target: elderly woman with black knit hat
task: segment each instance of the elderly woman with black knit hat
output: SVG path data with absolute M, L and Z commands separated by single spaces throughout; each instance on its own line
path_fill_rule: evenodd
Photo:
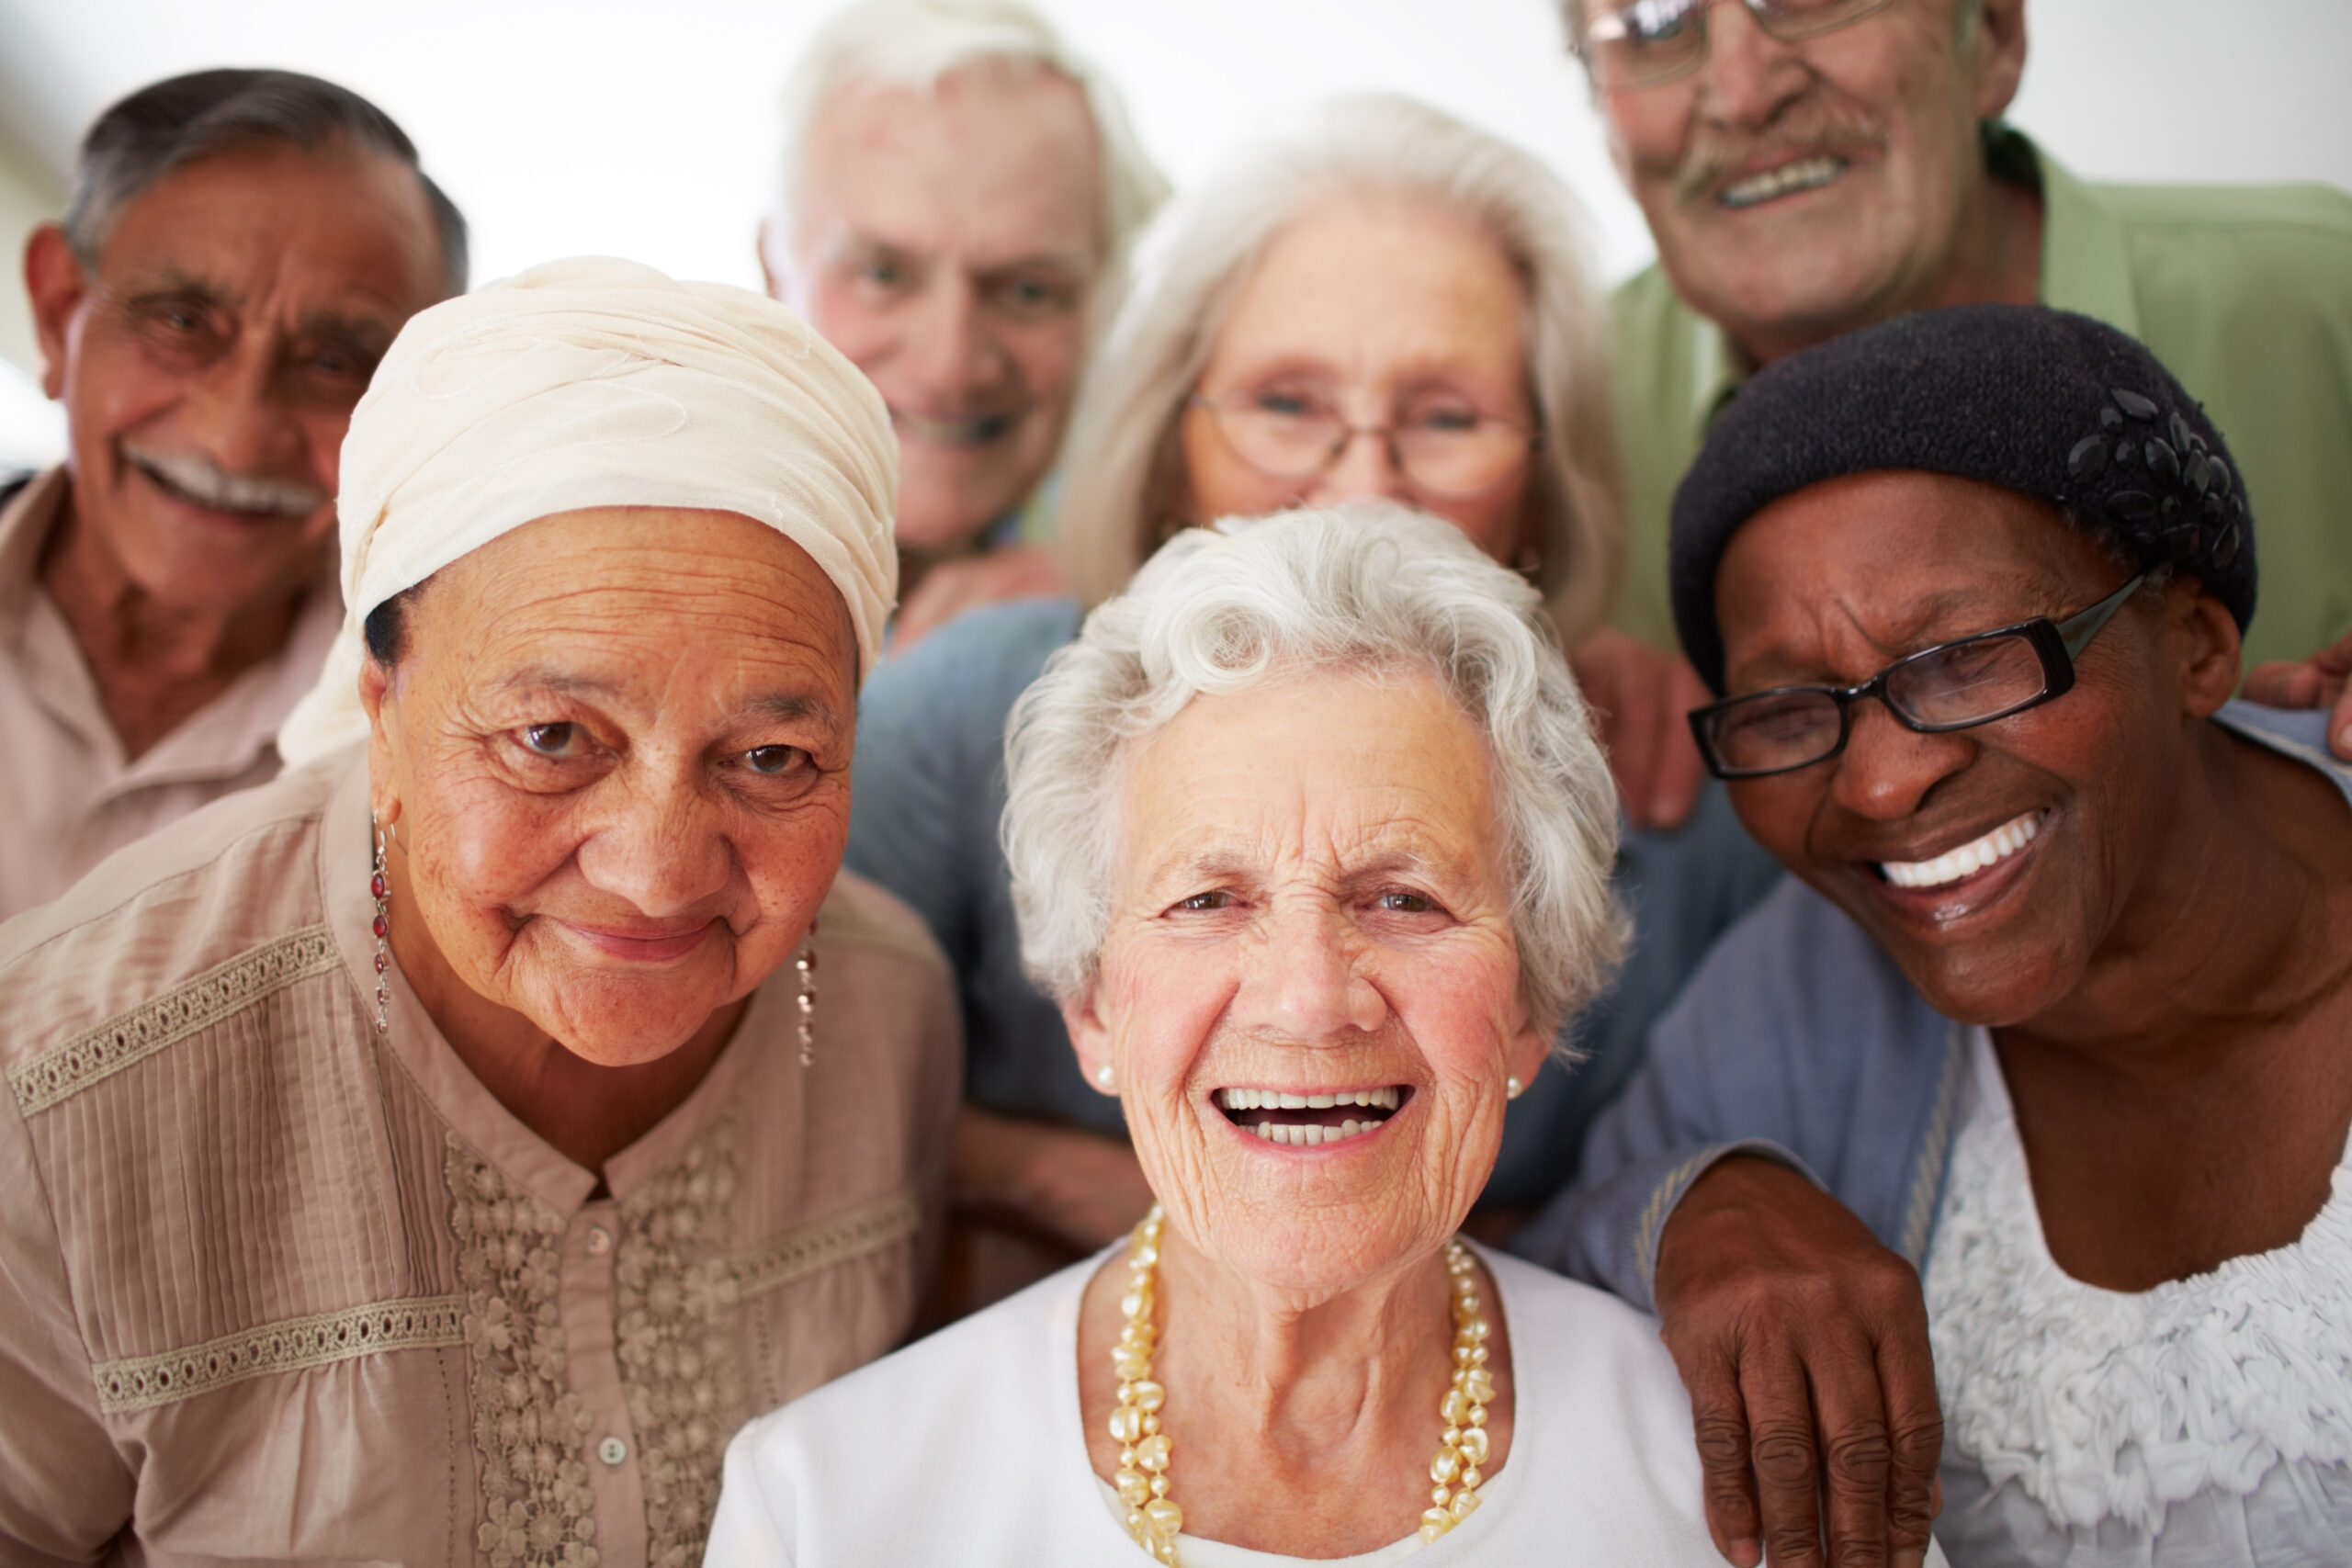
M 1924 1545 L 1939 1469 L 1942 1540 L 1956 1563 L 2222 1565 L 2344 1562 L 2352 1525 L 2352 773 L 2325 752 L 2323 713 L 2289 714 L 2231 701 L 2255 594 L 2256 517 L 2221 434 L 2140 344 L 2090 320 L 2029 307 L 1975 306 L 1905 318 L 1792 358 L 1759 376 L 1721 419 L 1676 502 L 1674 585 L 1682 637 L 1720 699 L 1691 716 L 1702 748 L 1750 830 L 1798 876 L 1731 931 L 1656 1033 L 1649 1063 L 1590 1142 L 1581 1187 L 1546 1218 L 1542 1250 L 1660 1312 L 1702 1428 L 1756 1436 L 1709 1449 L 1736 1561 L 1860 1545 L 1892 1509 L 1896 1561 Z
M 726 1439 L 745 1417 L 887 1350 L 908 1327 L 918 1289 L 917 1240 L 957 1089 L 957 1023 L 943 964 L 908 911 L 842 874 L 855 705 L 894 595 L 891 434 L 879 399 L 783 306 L 614 261 L 546 265 L 412 319 L 355 413 L 343 461 L 344 638 L 282 740 L 294 771 L 114 857 L 62 900 L 0 929 L 0 1054 L 14 1094 L 0 1116 L 0 1557 L 11 1562 L 384 1562 L 616 1567 L 699 1560 Z

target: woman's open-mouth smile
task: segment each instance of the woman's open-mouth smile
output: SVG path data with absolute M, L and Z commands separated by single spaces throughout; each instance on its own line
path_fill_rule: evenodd
M 2032 852 L 2052 813 L 2039 807 L 2004 821 L 1974 839 L 1917 861 L 1873 861 L 1867 863 L 1882 897 L 1907 915 L 1923 917 L 1940 924 L 1972 914 L 1993 903 L 2018 880 L 2034 858 Z
M 1235 1126 L 1266 1142 L 1294 1147 L 1324 1147 L 1355 1139 L 1375 1132 L 1413 1096 L 1413 1089 L 1405 1084 L 1327 1090 L 1294 1090 L 1260 1088 L 1227 1088 L 1214 1091 L 1213 1100 Z

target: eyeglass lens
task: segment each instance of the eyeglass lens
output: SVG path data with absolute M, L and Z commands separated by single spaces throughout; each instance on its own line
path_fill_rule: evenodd
M 1933 730 L 1959 728 L 1996 719 L 2040 699 L 2048 688 L 2048 674 L 2034 641 L 2020 633 L 1998 633 L 1930 649 L 1887 671 L 1882 693 L 1890 707 L 1915 727 Z M 1708 729 L 1712 748 L 1724 768 L 1739 773 L 1792 770 L 1826 758 L 1837 750 L 1846 722 L 1837 695 L 1815 689 L 1761 694 L 1710 715 Z
M 1439 496 L 1468 497 L 1481 494 L 1500 483 L 1530 448 L 1528 434 L 1504 421 L 1489 418 L 1465 404 L 1448 401 L 1405 409 L 1386 430 L 1358 430 L 1355 434 L 1389 441 L 1403 475 L 1419 490 Z M 1320 473 L 1336 462 L 1352 431 L 1335 408 L 1318 397 L 1289 392 L 1246 392 L 1202 400 L 1238 457 L 1266 474 L 1283 479 L 1306 479 Z
M 1623 0 L 1618 4 L 1592 0 L 1581 49 L 1601 86 L 1616 88 L 1635 87 L 1665 82 L 1694 69 L 1706 56 L 1706 15 L 1713 0 Z M 1770 36 L 1791 43 L 1838 28 L 1889 4 L 1891 0 L 1743 0 L 1760 28 Z

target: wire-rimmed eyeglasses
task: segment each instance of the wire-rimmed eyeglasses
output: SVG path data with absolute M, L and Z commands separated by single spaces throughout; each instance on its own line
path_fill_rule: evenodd
M 1708 58 L 1707 15 L 1717 0 L 1582 0 L 1588 17 L 1573 31 L 1570 47 L 1586 62 L 1598 86 L 1605 90 L 1633 90 L 1661 85 L 1693 72 Z M 1886 7 L 1894 0 L 1741 0 L 1762 32 L 1781 42 L 1794 42 L 1829 32 Z
M 1875 695 L 1902 725 L 1917 732 L 1935 734 L 1969 728 L 2018 714 L 2064 694 L 2075 682 L 2074 660 L 2149 575 L 2143 571 L 2101 601 L 2059 623 L 2041 617 L 1930 647 L 1896 661 L 1857 686 L 1793 685 L 1736 696 L 1693 710 L 1688 716 L 1702 757 L 1717 778 L 1752 778 L 1793 771 L 1836 756 L 1847 746 L 1854 704 Z
M 1540 441 L 1537 434 L 1515 423 L 1450 401 L 1413 411 L 1385 425 L 1350 424 L 1331 403 L 1311 391 L 1232 391 L 1213 397 L 1195 394 L 1188 401 L 1207 413 L 1227 446 L 1242 462 L 1272 479 L 1310 479 L 1329 470 L 1360 434 L 1382 439 L 1394 466 L 1416 490 L 1435 497 L 1462 500 L 1482 496 L 1502 484 Z

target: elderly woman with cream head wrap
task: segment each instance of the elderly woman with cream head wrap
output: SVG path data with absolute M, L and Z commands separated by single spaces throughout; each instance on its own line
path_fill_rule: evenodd
M 879 891 L 841 874 L 856 700 L 894 596 L 891 437 L 876 395 L 781 305 L 620 262 L 548 265 L 413 319 L 355 415 L 343 465 L 344 638 L 282 741 L 292 771 L 111 859 L 64 900 L 0 930 L 0 1059 L 14 1092 L 0 1126 L 0 1555 L 11 1562 L 236 1559 L 629 1566 L 699 1559 L 726 1438 L 742 1419 L 888 1348 L 911 1319 L 921 1229 L 957 1085 L 957 1023 L 943 964 L 915 920 Z

